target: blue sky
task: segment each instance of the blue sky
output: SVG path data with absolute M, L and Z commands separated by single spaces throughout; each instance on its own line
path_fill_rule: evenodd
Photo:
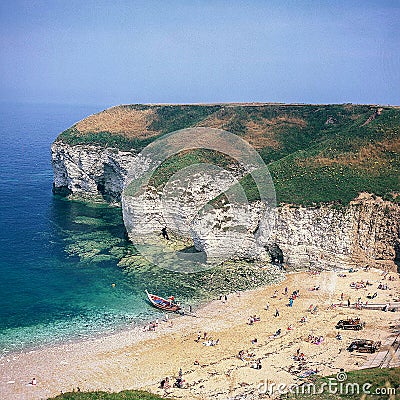
M 4 0 L 0 2 L 0 101 L 50 103 L 91 104 L 105 107 L 117 104 L 136 103 L 250 102 L 359 103 L 400 104 L 400 1 L 369 0 L 227 1 L 183 1 L 59 0 L 37 1 Z

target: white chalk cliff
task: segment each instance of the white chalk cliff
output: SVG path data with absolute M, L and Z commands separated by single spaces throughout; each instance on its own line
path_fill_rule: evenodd
M 139 196 L 125 196 L 123 192 L 129 170 L 134 179 L 140 177 L 147 168 L 148 162 L 135 153 L 96 145 L 70 145 L 58 140 L 52 145 L 52 161 L 54 172 L 54 192 L 87 196 L 101 196 L 112 203 L 121 201 L 126 229 L 130 237 L 158 232 L 165 226 L 179 234 L 191 237 L 196 248 L 205 252 L 210 259 L 221 257 L 282 262 L 294 268 L 306 268 L 310 266 L 326 268 L 345 268 L 351 265 L 369 265 L 395 269 L 400 257 L 400 206 L 368 194 L 362 195 L 346 207 L 335 207 L 331 205 L 321 205 L 317 207 L 307 207 L 286 205 L 273 209 L 268 209 L 258 201 L 245 206 L 234 207 L 228 204 L 203 208 L 205 204 L 221 191 L 227 189 L 232 183 L 232 177 L 223 173 L 198 175 L 182 188 L 175 186 L 172 179 L 164 189 L 149 188 Z M 180 193 L 178 201 L 171 201 L 168 190 Z

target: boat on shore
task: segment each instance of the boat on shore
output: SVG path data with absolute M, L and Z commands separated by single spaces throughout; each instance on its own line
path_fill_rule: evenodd
M 181 308 L 179 305 L 174 302 L 174 298 L 172 295 L 169 299 L 165 299 L 159 296 L 149 293 L 146 289 L 146 293 L 151 304 L 155 307 L 164 311 L 175 312 L 179 311 Z

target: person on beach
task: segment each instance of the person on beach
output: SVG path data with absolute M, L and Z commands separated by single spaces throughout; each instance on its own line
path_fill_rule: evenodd
M 178 388 L 183 388 L 185 383 L 185 381 L 181 378 L 183 377 L 178 377 L 176 380 L 175 384 L 173 385 Z
M 350 301 L 350 298 L 348 298 L 347 304 L 350 309 L 350 303 L 351 305 Z
M 279 328 L 273 335 L 274 338 L 278 337 L 281 333 L 281 329 Z
M 169 378 L 167 377 L 161 381 L 160 387 L 163 389 L 168 389 L 170 387 L 169 382 Z
M 279 311 L 276 307 L 275 315 L 273 316 L 278 317 L 279 317 L 280 313 L 279 315 Z
M 267 310 L 268 312 L 269 308 L 269 304 L 267 301 L 265 308 L 265 310 Z
M 288 293 L 288 287 L 285 287 L 284 293 L 285 297 Z
M 199 330 L 197 338 L 197 342 L 199 342 L 201 339 L 201 333 Z
M 178 374 L 179 378 L 182 378 L 183 372 L 182 373 L 182 368 L 180 368 Z
M 36 378 L 35 377 L 31 380 L 30 384 L 34 386 L 38 385 L 37 384 Z
M 315 306 L 311 312 L 312 314 L 316 314 L 318 311 L 318 306 Z
M 289 300 L 289 307 L 292 307 L 293 305 L 293 300 L 292 296 Z

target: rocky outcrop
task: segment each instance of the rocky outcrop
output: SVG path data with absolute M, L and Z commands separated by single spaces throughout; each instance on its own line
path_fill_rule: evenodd
M 128 172 L 138 156 L 132 152 L 122 151 L 112 148 L 106 148 L 96 145 L 78 145 L 72 146 L 61 141 L 55 141 L 51 148 L 54 175 L 53 192 L 59 194 L 75 194 L 83 196 L 101 196 L 106 200 L 110 202 L 119 202 Z

